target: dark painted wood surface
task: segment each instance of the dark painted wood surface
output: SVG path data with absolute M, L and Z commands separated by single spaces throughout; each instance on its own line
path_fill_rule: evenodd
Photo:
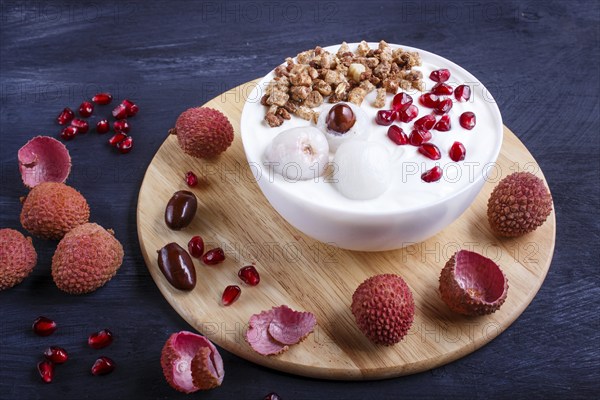
M 0 97 L 0 226 L 19 228 L 20 197 L 26 194 L 17 171 L 16 150 L 34 134 L 58 134 L 54 118 L 64 106 L 77 107 L 83 98 L 105 89 L 119 98 L 134 98 L 142 110 L 132 122 L 136 148 L 126 157 L 107 149 L 104 138 L 91 133 L 68 144 L 75 165 L 69 182 L 86 196 L 92 207 L 92 220 L 114 229 L 127 251 L 123 267 L 107 286 L 90 295 L 75 297 L 58 292 L 50 277 L 50 262 L 56 243 L 35 239 L 40 261 L 31 277 L 15 288 L 0 293 L 0 398 L 14 399 L 57 398 L 184 398 L 165 383 L 158 360 L 161 346 L 171 332 L 190 328 L 162 298 L 144 265 L 137 240 L 135 214 L 137 194 L 145 169 L 181 110 L 201 104 L 229 88 L 261 76 L 286 57 L 311 47 L 363 39 L 407 44 L 441 54 L 469 70 L 489 88 L 498 103 L 505 124 L 519 136 L 540 163 L 554 195 L 558 230 L 554 259 L 546 281 L 525 314 L 489 345 L 450 365 L 413 376 L 374 382 L 327 382 L 297 377 L 258 367 L 223 351 L 227 375 L 222 388 L 193 397 L 206 399 L 229 398 L 257 399 L 274 390 L 285 399 L 332 398 L 408 398 L 585 397 L 600 392 L 599 245 L 599 7 L 596 1 L 463 2 L 423 1 L 358 2 L 347 1 L 232 2 L 167 2 L 123 1 L 81 2 L 2 1 L 0 12 Z M 35 366 L 42 350 L 51 343 L 69 348 L 72 360 L 57 369 L 55 382 L 44 386 L 36 375 Z M 104 351 L 91 351 L 84 343 L 88 333 L 108 326 L 116 335 L 115 343 Z M 60 325 L 59 332 L 48 338 L 34 337 L 29 326 L 37 315 L 52 316 Z M 87 371 L 99 353 L 113 357 L 119 366 L 111 376 L 96 378 Z

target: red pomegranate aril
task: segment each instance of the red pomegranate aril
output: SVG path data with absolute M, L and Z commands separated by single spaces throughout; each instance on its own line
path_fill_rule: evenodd
M 241 293 L 241 289 L 239 286 L 235 285 L 231 285 L 226 287 L 222 295 L 221 301 L 224 306 L 228 306 L 232 304 L 240 297 Z
M 410 105 L 409 107 L 404 110 L 398 112 L 397 117 L 401 122 L 403 122 L 407 123 L 411 121 L 418 116 L 418 112 L 419 112 L 418 108 L 414 105 Z
M 419 97 L 419 100 L 422 105 L 428 108 L 435 108 L 438 104 L 440 101 L 437 95 L 436 95 L 432 93 L 425 93 Z
M 46 349 L 43 354 L 45 358 L 55 364 L 61 364 L 65 363 L 68 359 L 68 355 L 65 349 L 57 346 L 51 346 Z
M 114 134 L 109 140 L 108 142 L 111 146 L 116 147 L 116 146 L 127 138 L 127 135 L 119 132 L 119 133 Z
M 432 71 L 429 77 L 432 80 L 436 82 L 443 82 L 447 81 L 450 77 L 450 73 L 448 69 L 441 69 L 433 71 Z
M 375 121 L 378 125 L 387 126 L 391 125 L 393 123 L 396 118 L 396 112 L 393 110 L 381 110 L 377 112 L 377 113 Z
M 437 181 L 441 179 L 443 171 L 442 170 L 439 166 L 436 166 L 431 169 L 425 172 L 421 175 L 421 179 L 426 182 L 428 182 L 428 183 Z
M 77 129 L 77 133 L 79 133 L 83 134 L 87 133 L 89 129 L 89 125 L 87 121 L 80 119 L 74 119 L 71 121 L 71 125 L 75 127 Z
M 445 83 L 438 83 L 432 88 L 431 92 L 439 96 L 446 95 L 451 95 L 453 92 L 453 88 L 449 85 Z
M 136 115 L 139 111 L 139 107 L 128 99 L 124 99 L 121 104 L 123 104 L 126 108 L 128 117 L 132 117 Z
M 118 149 L 121 154 L 125 154 L 129 153 L 132 149 L 133 145 L 133 140 L 132 136 L 127 136 L 124 140 L 118 143 L 117 146 Z
M 85 101 L 81 103 L 81 104 L 78 111 L 80 116 L 86 118 L 91 116 L 93 112 L 94 108 L 94 104 L 88 101 Z
M 259 284 L 260 280 L 260 275 L 256 269 L 253 265 L 249 265 L 242 268 L 238 271 L 238 277 L 245 283 L 250 286 L 255 286 Z
M 408 143 L 408 137 L 404 131 L 400 127 L 396 125 L 393 125 L 388 128 L 387 136 L 396 144 L 399 145 L 404 145 Z
M 466 150 L 463 144 L 459 142 L 454 142 L 449 151 L 449 155 L 452 160 L 456 162 L 464 160 L 466 155 Z
M 460 85 L 455 89 L 454 94 L 457 101 L 468 101 L 470 98 L 471 94 L 471 90 L 469 86 L 465 85 Z
M 209 265 L 215 265 L 220 263 L 224 261 L 225 259 L 225 255 L 223 250 L 219 247 L 220 248 L 215 248 L 208 251 L 202 256 L 202 260 L 204 264 Z
M 438 114 L 444 114 L 448 113 L 451 109 L 453 105 L 453 103 L 451 99 L 445 99 L 440 101 L 434 109 L 434 112 Z
M 113 337 L 112 332 L 108 329 L 103 329 L 99 331 L 91 334 L 90 334 L 88 338 L 88 345 L 95 349 L 100 349 L 109 346 L 113 341 Z
M 57 122 L 61 125 L 66 125 L 70 123 L 73 120 L 74 116 L 74 112 L 69 108 L 67 107 L 63 109 L 63 111 L 58 115 L 57 120 Z
M 276 393 L 275 392 L 271 392 L 265 396 L 263 400 L 281 400 L 281 397 Z
M 435 116 L 429 114 L 422 117 L 415 121 L 413 125 L 415 129 L 423 130 L 427 130 L 427 131 L 431 130 L 434 126 L 436 122 Z
M 464 128 L 468 130 L 470 130 L 474 128 L 476 124 L 476 117 L 474 113 L 469 111 L 462 113 L 459 119 L 460 125 Z
M 419 146 L 424 143 L 429 141 L 430 140 L 432 136 L 430 132 L 416 129 L 414 129 L 411 133 L 409 137 L 409 143 L 414 146 Z
M 60 134 L 61 138 L 65 140 L 70 140 L 74 138 L 77 134 L 79 130 L 75 127 L 71 125 L 69 125 L 62 130 Z
M 116 119 L 123 119 L 127 117 L 128 115 L 127 107 L 122 103 L 121 103 L 113 109 L 112 114 Z
M 110 125 L 107 119 L 103 119 L 103 120 L 98 121 L 96 125 L 96 131 L 98 134 L 102 134 L 107 133 L 110 129 Z
M 198 179 L 195 173 L 191 171 L 188 171 L 185 175 L 185 180 L 187 184 L 189 187 L 193 187 L 197 186 L 198 182 Z
M 37 367 L 37 369 L 42 380 L 46 383 L 51 383 L 53 379 L 54 373 L 54 365 L 51 361 L 45 360 L 38 362 Z
M 36 318 L 33 323 L 32 328 L 35 333 L 40 336 L 48 336 L 55 332 L 57 326 L 56 322 L 44 316 L 39 316 L 41 317 Z
M 130 126 L 126 119 L 119 119 L 121 120 L 116 120 L 113 124 L 113 130 L 117 133 L 121 133 L 128 134 L 130 130 Z
M 188 243 L 188 250 L 191 256 L 197 258 L 201 258 L 204 253 L 204 242 L 201 236 L 193 236 Z
M 418 151 L 425 156 L 433 160 L 437 160 L 441 158 L 441 153 L 438 147 L 435 145 L 431 143 L 423 143 L 420 147 L 419 145 Z
M 112 95 L 109 93 L 104 93 L 106 92 L 102 93 L 99 93 L 94 96 L 93 95 L 92 101 L 97 104 L 100 105 L 106 105 L 110 104 L 112 100 Z
M 440 118 L 440 119 L 435 125 L 433 129 L 438 130 L 436 131 L 441 131 L 445 132 L 450 130 L 451 128 L 451 122 L 450 117 L 447 113 Z
M 101 375 L 105 375 L 111 373 L 115 368 L 115 364 L 113 360 L 105 356 L 100 356 L 94 363 L 91 369 L 91 373 L 96 376 Z
M 403 92 L 400 93 L 395 95 L 392 101 L 392 108 L 393 110 L 398 112 L 404 110 L 406 110 L 413 102 L 413 100 L 411 96 Z

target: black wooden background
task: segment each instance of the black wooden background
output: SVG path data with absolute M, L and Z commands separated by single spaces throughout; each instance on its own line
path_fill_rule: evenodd
M 90 133 L 67 144 L 75 164 L 69 182 L 89 199 L 93 220 L 114 230 L 127 251 L 123 267 L 107 286 L 90 295 L 76 297 L 60 293 L 50 278 L 50 262 L 56 243 L 35 239 L 40 261 L 32 276 L 15 288 L 0 293 L 0 399 L 184 398 L 165 383 L 159 363 L 160 348 L 171 332 L 191 328 L 174 312 L 158 291 L 143 262 L 136 233 L 135 206 L 143 173 L 180 111 L 199 105 L 230 88 L 263 75 L 285 58 L 312 47 L 362 39 L 412 45 L 451 59 L 477 76 L 494 94 L 506 125 L 516 133 L 537 159 L 547 178 L 554 197 L 558 227 L 555 254 L 547 279 L 531 305 L 510 328 L 487 346 L 449 365 L 416 375 L 382 381 L 362 382 L 339 382 L 308 379 L 266 369 L 222 351 L 227 374 L 222 388 L 192 396 L 204 399 L 259 399 L 272 390 L 286 399 L 434 398 L 583 397 L 600 393 L 599 252 L 599 3 L 595 1 L 322 1 L 76 1 L 0 1 L 0 98 L 0 227 L 19 228 L 20 197 L 26 194 L 17 170 L 16 151 L 35 134 L 58 135 L 55 117 L 64 106 L 77 107 L 82 99 L 102 90 L 137 101 L 142 111 L 132 120 L 135 149 L 127 156 L 119 155 L 106 146 L 105 137 Z M 119 367 L 111 376 L 93 377 L 87 371 L 99 352 L 89 350 L 85 343 L 88 333 L 108 326 L 117 335 L 114 344 L 103 353 L 114 358 Z M 70 351 L 72 360 L 57 369 L 55 383 L 44 385 L 34 370 L 42 350 L 49 344 L 62 345 Z M 40 314 L 56 319 L 61 327 L 51 338 L 34 337 L 29 325 Z

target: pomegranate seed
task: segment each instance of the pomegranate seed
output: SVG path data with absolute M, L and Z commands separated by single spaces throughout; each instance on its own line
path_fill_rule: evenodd
M 116 147 L 120 142 L 124 141 L 127 137 L 127 135 L 119 132 L 120 133 L 117 133 L 110 138 L 108 142 L 111 146 Z
M 127 113 L 127 117 L 131 117 L 135 116 L 138 112 L 139 111 L 139 107 L 128 99 L 124 99 L 121 104 L 123 104 L 126 108 Z
M 109 93 L 97 93 L 92 99 L 93 102 L 100 105 L 107 105 L 111 103 L 112 99 L 112 95 Z
M 116 120 L 113 124 L 113 130 L 117 133 L 121 133 L 128 134 L 130 130 L 130 126 L 125 118 L 120 120 Z
M 449 151 L 449 155 L 452 160 L 456 162 L 464 160 L 466 155 L 466 150 L 463 144 L 459 142 L 454 142 Z
M 188 171 L 185 175 L 185 180 L 186 182 L 189 187 L 195 187 L 198 183 L 198 179 L 194 172 L 190 171 Z
M 439 96 L 442 95 L 451 95 L 453 92 L 453 88 L 449 85 L 445 83 L 438 83 L 432 88 L 431 92 Z
M 430 132 L 416 129 L 414 129 L 411 133 L 409 137 L 409 143 L 414 146 L 420 146 L 422 143 L 427 142 L 431 139 L 432 136 Z
M 94 108 L 94 107 L 92 103 L 88 101 L 85 101 L 81 103 L 81 104 L 78 111 L 80 116 L 86 118 L 91 116 L 93 112 Z
M 98 134 L 102 134 L 106 133 L 110 130 L 110 126 L 108 121 L 107 119 L 103 119 L 103 120 L 98 121 L 96 125 L 96 131 Z
M 418 112 L 419 112 L 418 108 L 414 105 L 410 105 L 405 110 L 399 111 L 397 115 L 399 120 L 406 123 L 411 121 L 418 116 Z
M 67 108 L 64 108 L 62 112 L 58 115 L 57 120 L 60 125 L 66 125 L 71 122 L 71 121 L 74 117 L 74 113 L 70 108 L 66 107 Z
M 426 115 L 422 117 L 415 121 L 414 126 L 415 129 L 424 130 L 431 130 L 434 126 L 436 122 L 435 116 L 431 115 Z
M 253 265 L 249 265 L 242 268 L 238 271 L 238 277 L 245 283 L 250 286 L 255 286 L 259 284 L 260 280 L 260 275 L 256 269 Z
M 476 118 L 474 113 L 469 111 L 462 113 L 459 119 L 460 125 L 464 128 L 468 130 L 471 130 L 476 124 Z
M 38 371 L 41 378 L 45 383 L 51 383 L 53 379 L 54 373 L 54 364 L 51 362 L 47 360 L 43 360 L 38 363 L 37 366 Z
M 34 320 L 32 328 L 35 333 L 40 336 L 48 336 L 55 332 L 57 326 L 56 322 L 44 316 L 41 316 Z
M 101 375 L 105 375 L 111 373 L 115 368 L 115 364 L 113 360 L 105 356 L 100 356 L 94 363 L 91 369 L 91 373 L 96 376 Z
M 263 400 L 281 400 L 281 397 L 276 393 L 275 392 L 271 392 L 265 396 Z
M 62 130 L 60 134 L 61 138 L 65 140 L 70 140 L 74 138 L 77 134 L 78 130 L 75 126 L 69 125 Z
M 239 286 L 235 285 L 231 285 L 226 287 L 222 295 L 221 301 L 224 306 L 228 306 L 235 302 L 240 296 L 241 294 L 241 289 Z
M 460 85 L 455 89 L 454 94 L 457 101 L 468 101 L 470 98 L 471 94 L 471 90 L 469 86 L 465 85 Z
M 451 122 L 450 117 L 448 114 L 444 115 L 440 118 L 440 119 L 435 125 L 433 129 L 440 131 L 449 131 L 451 128 Z
M 438 114 L 444 114 L 448 113 L 451 109 L 453 105 L 453 103 L 451 99 L 443 99 L 445 100 L 440 100 L 440 101 L 434 109 L 434 112 Z
M 65 349 L 57 346 L 51 346 L 46 349 L 43 354 L 45 358 L 55 364 L 61 364 L 65 363 L 68 359 L 68 355 Z
M 442 169 L 438 166 L 436 166 L 421 175 L 422 180 L 429 183 L 432 182 L 438 181 L 442 176 Z
M 402 93 L 396 94 L 393 99 L 392 104 L 392 108 L 393 110 L 398 112 L 399 111 L 406 110 L 413 102 L 413 100 L 411 96 L 403 92 Z
M 210 265 L 215 265 L 220 263 L 224 261 L 225 259 L 225 255 L 222 249 L 220 248 L 215 248 L 208 251 L 202 256 L 202 260 L 205 264 Z
M 419 152 L 429 158 L 433 160 L 437 160 L 441 158 L 441 153 L 438 147 L 435 145 L 431 143 L 423 143 L 418 149 Z
M 123 119 L 127 117 L 128 116 L 127 107 L 122 103 L 113 109 L 112 114 L 116 119 Z
M 448 69 L 441 69 L 433 71 L 432 71 L 429 77 L 432 80 L 436 82 L 444 82 L 448 80 L 450 76 L 450 73 Z
M 401 128 L 396 125 L 393 125 L 388 128 L 387 136 L 396 144 L 399 145 L 404 145 L 408 143 L 408 137 L 405 132 Z
M 125 154 L 129 153 L 132 149 L 133 145 L 133 139 L 130 135 L 116 145 L 118 149 L 121 154 Z
M 393 110 L 381 110 L 377 112 L 377 113 L 375 121 L 378 125 L 387 126 L 391 125 L 396 118 L 396 112 Z
M 99 331 L 91 334 L 90 334 L 88 338 L 88 345 L 95 349 L 100 349 L 109 346 L 113 340 L 113 336 L 111 331 L 107 329 L 103 329 Z
M 204 253 L 204 244 L 203 239 L 199 236 L 193 236 L 188 243 L 188 250 L 191 256 L 197 258 L 201 258 Z
M 440 100 L 439 100 L 438 96 L 432 93 L 425 93 L 419 97 L 419 100 L 422 105 L 428 108 L 435 108 L 438 104 Z
M 87 133 L 89 129 L 89 125 L 87 121 L 80 119 L 74 119 L 71 121 L 71 125 L 77 129 L 77 133 L 79 133 L 83 134 Z

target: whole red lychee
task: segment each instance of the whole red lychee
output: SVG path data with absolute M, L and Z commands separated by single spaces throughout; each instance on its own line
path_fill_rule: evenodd
M 487 212 L 488 220 L 493 231 L 500 236 L 511 237 L 518 237 L 533 231 L 543 224 L 552 210 L 552 198 L 542 179 L 528 172 L 516 172 L 502 179 L 494 189 L 489 199 Z
M 8 289 L 18 284 L 30 274 L 37 262 L 37 254 L 32 244 L 31 238 L 26 238 L 19 232 L 15 230 L 6 228 L 7 229 L 0 229 L 0 290 Z
M 491 260 L 475 252 L 460 250 L 451 257 L 442 270 L 439 281 L 439 288 L 441 296 L 450 309 L 458 313 L 471 316 L 490 314 L 498 310 L 507 298 L 508 284 L 507 279 L 497 264 Z
M 360 330 L 374 343 L 388 346 L 399 342 L 408 332 L 413 322 L 414 316 L 414 302 L 412 292 L 406 283 L 400 276 L 392 274 L 382 274 L 369 278 L 359 285 L 353 295 L 351 309 Z
M 161 364 L 165 378 L 171 387 L 181 392 L 188 393 L 215 388 L 221 385 L 224 375 L 224 371 L 222 359 L 216 347 L 207 339 L 203 336 L 186 331 L 181 331 L 170 336 L 163 347 L 161 355 Z
M 232 143 L 234 136 L 234 129 L 230 122 L 224 114 L 217 110 L 206 107 L 198 107 L 185 110 L 178 118 L 174 128 L 169 132 L 177 135 L 178 141 L 181 148 L 189 155 L 200 158 L 212 158 L 217 156 L 226 150 Z

